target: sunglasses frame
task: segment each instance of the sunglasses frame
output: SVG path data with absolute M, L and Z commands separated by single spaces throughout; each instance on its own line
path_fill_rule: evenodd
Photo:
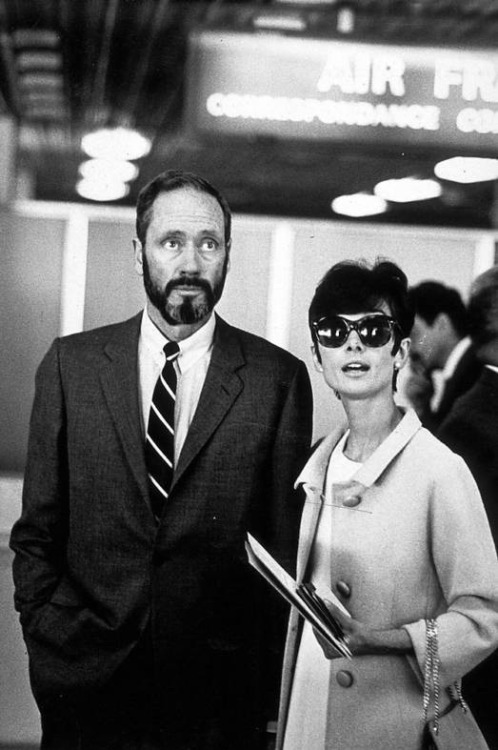
M 351 321 L 338 315 L 329 316 L 325 316 L 312 323 L 313 329 L 318 342 L 325 348 L 339 348 L 345 344 L 354 329 L 363 345 L 369 348 L 380 348 L 388 344 L 395 332 L 400 330 L 399 325 L 396 320 L 389 316 L 383 314 L 381 315 L 370 314 L 363 317 L 356 321 Z M 390 332 L 389 338 L 382 344 L 374 345 L 367 343 L 364 339 L 359 330 L 359 326 L 367 319 L 387 321 Z M 324 343 L 320 338 L 318 332 L 318 328 L 323 321 L 329 320 L 332 318 L 336 318 L 342 321 L 346 327 L 346 335 L 343 341 L 335 345 L 331 343 Z

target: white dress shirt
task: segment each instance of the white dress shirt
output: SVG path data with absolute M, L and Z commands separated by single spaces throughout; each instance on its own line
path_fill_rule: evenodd
M 180 352 L 174 363 L 178 378 L 175 408 L 175 466 L 178 459 L 199 401 L 200 394 L 205 380 L 211 357 L 216 320 L 212 313 L 207 322 L 191 336 L 179 342 Z M 145 436 L 154 388 L 165 361 L 165 357 L 163 349 L 168 340 L 155 325 L 145 309 L 142 318 L 138 349 L 139 380 L 142 420 L 142 428 Z

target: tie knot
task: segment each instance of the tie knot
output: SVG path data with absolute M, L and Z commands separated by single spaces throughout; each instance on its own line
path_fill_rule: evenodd
M 169 342 L 164 346 L 163 350 L 165 354 L 166 361 L 172 362 L 178 357 L 180 350 L 179 345 L 175 342 Z

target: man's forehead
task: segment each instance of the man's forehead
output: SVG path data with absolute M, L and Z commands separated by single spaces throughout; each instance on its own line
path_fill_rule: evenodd
M 223 211 L 215 198 L 208 194 L 188 188 L 183 188 L 172 191 L 161 193 L 153 203 L 151 214 L 151 223 L 158 224 L 181 230 L 188 226 L 199 228 L 204 226 L 223 231 L 224 221 Z
M 183 187 L 170 191 L 166 191 L 159 194 L 156 198 L 153 204 L 153 208 L 162 211 L 187 212 L 200 213 L 198 212 L 215 213 L 223 216 L 222 208 L 215 197 L 207 193 L 187 187 Z

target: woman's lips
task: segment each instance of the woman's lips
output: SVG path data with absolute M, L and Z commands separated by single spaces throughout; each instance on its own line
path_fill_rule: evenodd
M 345 365 L 341 368 L 343 372 L 348 372 L 352 373 L 359 372 L 365 372 L 370 369 L 368 365 L 364 363 L 360 362 L 350 362 Z

